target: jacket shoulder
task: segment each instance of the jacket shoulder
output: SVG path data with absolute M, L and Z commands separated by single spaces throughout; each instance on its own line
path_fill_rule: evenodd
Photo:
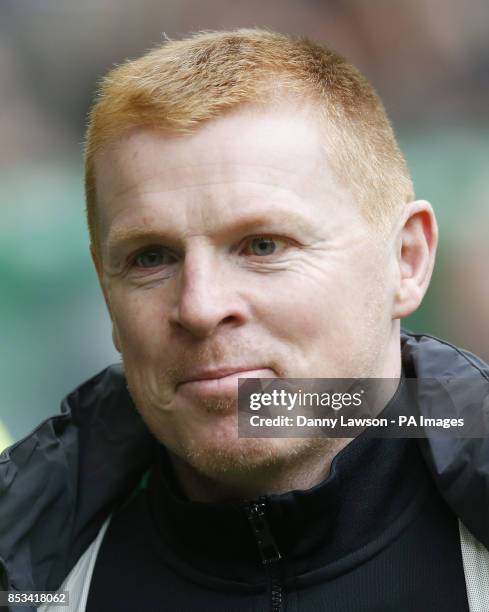
M 80 385 L 62 400 L 60 413 L 45 420 L 28 435 L 5 450 L 0 456 L 0 564 L 9 586 L 19 590 L 49 590 L 58 588 L 63 578 L 93 539 L 111 510 L 134 489 L 150 462 L 154 441 L 131 400 L 121 364 L 117 364 L 106 368 Z

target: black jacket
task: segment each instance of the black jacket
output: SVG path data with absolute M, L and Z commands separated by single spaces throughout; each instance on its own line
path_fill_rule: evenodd
M 0 578 L 9 590 L 56 590 L 96 535 L 107 516 L 133 492 L 152 459 L 156 443 L 137 413 L 128 394 L 121 366 L 114 364 L 80 386 L 63 400 L 60 414 L 45 420 L 28 436 L 0 454 Z M 441 494 L 453 511 L 479 541 L 489 549 L 489 441 L 484 438 L 432 439 L 418 440 L 424 458 Z M 463 392 L 453 399 L 455 408 L 465 413 L 468 406 L 483 413 L 485 424 L 489 423 L 489 398 L 481 392 L 489 383 L 489 367 L 474 355 L 439 339 L 402 330 L 401 343 L 403 367 L 406 377 L 468 379 Z M 438 397 L 419 397 L 421 413 L 424 402 L 437 404 Z

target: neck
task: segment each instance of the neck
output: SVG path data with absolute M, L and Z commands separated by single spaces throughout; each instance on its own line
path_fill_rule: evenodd
M 290 462 L 282 462 L 273 466 L 259 467 L 237 474 L 230 475 L 226 478 L 212 478 L 204 474 L 190 464 L 173 453 L 170 454 L 176 477 L 183 492 L 189 500 L 204 502 L 215 502 L 236 499 L 256 499 L 263 496 L 283 493 L 294 490 L 307 490 L 322 482 L 329 474 L 332 461 L 337 454 L 350 442 L 352 438 L 317 438 L 302 458 L 295 455 Z

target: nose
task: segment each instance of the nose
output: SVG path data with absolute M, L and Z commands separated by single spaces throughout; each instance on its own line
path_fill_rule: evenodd
M 170 313 L 170 324 L 174 327 L 185 330 L 193 336 L 200 338 L 206 338 L 211 336 L 223 326 L 238 326 L 244 323 L 246 319 L 246 306 L 242 297 L 236 275 L 229 261 L 225 261 L 225 257 L 214 252 L 210 248 L 200 245 L 200 247 L 186 253 L 177 284 L 175 300 Z

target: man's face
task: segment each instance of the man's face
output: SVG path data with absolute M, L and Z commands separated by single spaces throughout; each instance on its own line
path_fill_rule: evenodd
M 203 125 L 192 135 L 166 135 L 150 129 L 137 129 L 113 143 L 96 160 L 100 254 L 95 261 L 114 324 L 114 340 L 123 357 L 129 389 L 139 411 L 156 437 L 175 453 L 209 476 L 290 458 L 313 447 L 311 440 L 285 439 L 239 439 L 237 432 L 237 377 L 397 377 L 395 353 L 400 351 L 393 338 L 392 307 L 396 270 L 392 244 L 378 241 L 348 192 L 339 186 L 329 164 L 315 116 L 310 112 L 287 108 L 268 112 L 243 109 Z

